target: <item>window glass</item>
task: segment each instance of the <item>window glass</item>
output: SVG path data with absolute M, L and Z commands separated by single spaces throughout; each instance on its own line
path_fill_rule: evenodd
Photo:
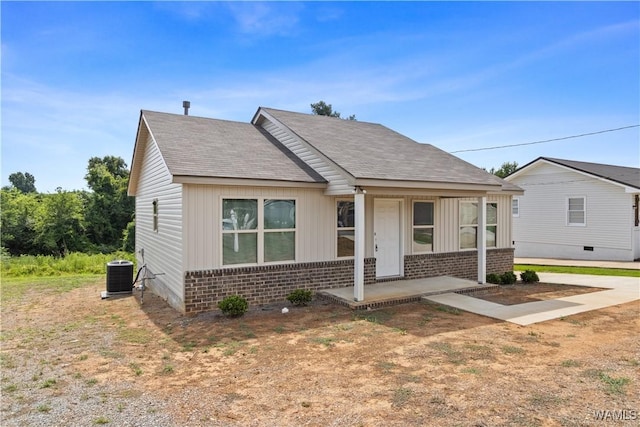
M 355 234 L 354 230 L 338 230 L 338 234 L 337 251 L 338 257 L 345 257 L 354 256 L 354 248 Z
M 337 226 L 342 228 L 343 227 L 355 227 L 354 218 L 354 202 L 350 201 L 337 201 Z
M 414 208 L 413 225 L 434 225 L 434 204 L 431 202 L 414 202 Z
M 413 253 L 426 252 L 433 252 L 433 228 L 414 228 L 413 233 Z
M 295 224 L 296 220 L 295 215 L 295 200 L 264 200 L 264 229 L 290 229 L 295 228 Z
M 579 197 L 575 198 L 568 198 L 568 225 L 585 225 L 585 197 Z
M 460 216 L 459 214 L 460 225 L 468 225 L 477 224 L 478 222 L 477 203 L 466 202 L 462 202 L 460 205 Z
M 468 226 L 460 228 L 460 249 L 469 249 L 476 248 L 477 237 L 476 236 L 477 230 L 477 226 Z
M 493 225 L 495 226 L 487 226 L 486 230 L 486 243 L 487 247 L 495 247 L 496 245 L 496 240 L 497 226 Z
M 251 199 L 225 199 L 223 202 L 223 217 L 222 224 L 223 230 L 255 230 L 257 227 L 257 200 Z
M 246 233 L 235 232 L 237 233 L 223 233 L 223 265 L 242 264 L 257 263 L 257 233 L 254 232 Z
M 513 199 L 512 200 L 512 215 L 516 217 L 520 216 L 519 215 L 519 199 L 515 198 Z
M 489 224 L 497 224 L 497 203 L 487 203 L 486 206 L 486 210 L 487 218 L 486 223 Z
M 295 232 L 268 232 L 264 234 L 264 262 L 270 262 L 295 260 Z

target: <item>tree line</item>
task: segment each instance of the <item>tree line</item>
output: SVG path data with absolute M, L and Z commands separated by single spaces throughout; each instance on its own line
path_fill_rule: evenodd
M 124 250 L 130 252 L 134 251 L 134 198 L 127 196 L 129 171 L 122 157 L 106 156 L 102 158 L 93 157 L 89 160 L 85 177 L 89 191 L 81 190 L 68 191 L 58 187 L 54 193 L 39 193 L 36 189 L 34 176 L 29 173 L 16 172 L 9 176 L 10 185 L 0 189 L 2 211 L 0 215 L 1 222 L 0 239 L 3 250 L 12 255 L 48 255 L 63 256 L 72 252 L 99 253 L 109 253 L 119 250 Z

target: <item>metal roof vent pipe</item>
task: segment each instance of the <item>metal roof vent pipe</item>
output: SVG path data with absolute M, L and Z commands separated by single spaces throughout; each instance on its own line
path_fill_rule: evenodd
M 189 115 L 190 101 L 185 101 L 187 100 L 183 101 L 184 114 L 185 116 Z

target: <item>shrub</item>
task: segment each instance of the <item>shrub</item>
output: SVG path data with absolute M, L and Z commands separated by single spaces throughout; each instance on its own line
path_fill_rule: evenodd
M 243 315 L 248 309 L 248 304 L 247 300 L 243 297 L 238 295 L 233 295 L 225 298 L 218 303 L 218 308 L 227 316 L 234 317 Z
M 520 274 L 520 279 L 525 283 L 532 283 L 539 282 L 539 278 L 536 272 L 532 270 L 526 270 Z
M 513 271 L 507 271 L 501 275 L 501 280 L 502 284 L 508 285 L 516 283 L 517 277 Z
M 489 273 L 491 274 L 487 274 L 486 278 L 486 282 L 488 283 L 497 284 L 502 284 L 502 280 L 500 275 L 493 273 Z
M 296 289 L 285 298 L 290 302 L 295 305 L 302 306 L 307 305 L 312 299 L 312 292 L 309 290 L 300 289 Z

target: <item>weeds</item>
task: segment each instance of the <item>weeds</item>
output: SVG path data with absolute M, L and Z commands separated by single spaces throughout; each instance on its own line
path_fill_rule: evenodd
M 132 362 L 130 365 L 129 365 L 134 372 L 136 376 L 138 376 L 142 375 L 143 371 L 142 370 L 138 364 Z
M 46 404 L 42 404 L 37 407 L 38 412 L 45 413 L 49 413 L 52 409 L 52 407 L 50 405 Z
M 521 354 L 525 352 L 524 348 L 508 345 L 502 346 L 502 350 L 504 354 Z
M 56 385 L 57 381 L 56 379 L 46 379 L 40 386 L 40 388 L 50 388 Z
M 410 388 L 400 387 L 394 391 L 392 399 L 392 406 L 397 407 L 402 407 L 408 403 L 414 392 Z
M 101 416 L 92 421 L 94 422 L 92 423 L 99 425 L 106 424 L 110 423 L 110 420 L 108 418 Z
M 562 360 L 561 365 L 563 367 L 578 367 L 580 366 L 580 362 L 577 361 L 572 359 Z
M 436 308 L 437 311 L 443 312 L 449 314 L 456 315 L 460 315 L 461 311 L 457 308 L 444 305 L 438 305 Z

